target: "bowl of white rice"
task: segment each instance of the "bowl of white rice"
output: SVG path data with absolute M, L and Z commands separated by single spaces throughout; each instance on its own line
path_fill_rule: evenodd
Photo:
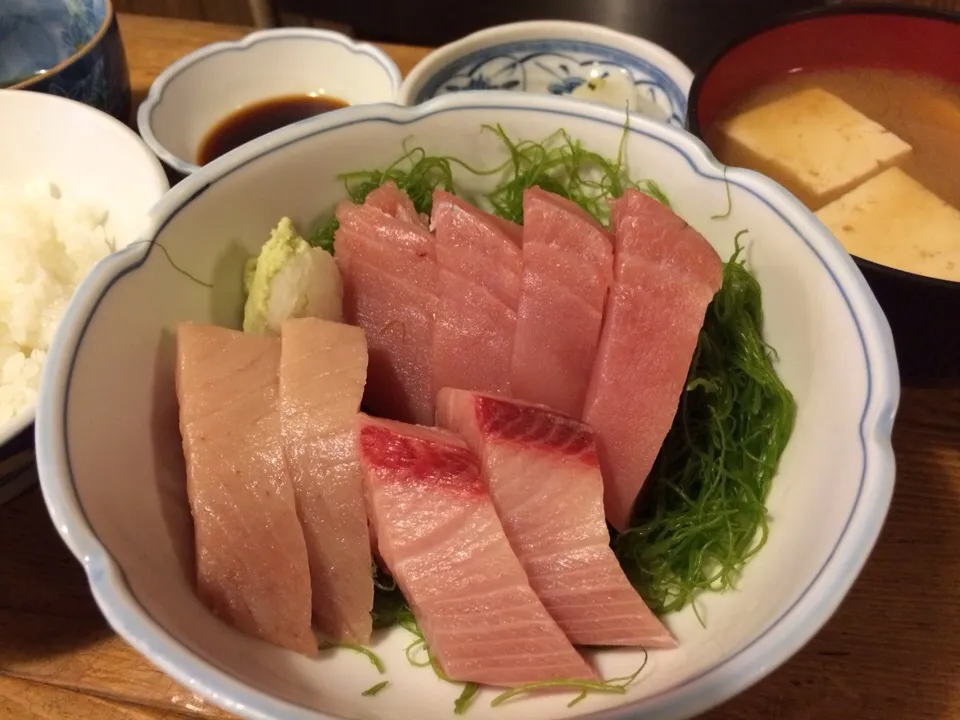
M 83 104 L 55 96 L 21 90 L 0 90 L 0 319 L 0 504 L 33 480 L 33 425 L 37 390 L 46 353 L 61 316 L 76 287 L 101 259 L 135 241 L 149 209 L 170 187 L 159 161 L 133 131 L 108 115 Z

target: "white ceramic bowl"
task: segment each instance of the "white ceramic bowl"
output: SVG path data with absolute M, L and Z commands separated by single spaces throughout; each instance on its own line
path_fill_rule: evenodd
M 0 185 L 16 191 L 31 180 L 49 180 L 59 186 L 63 193 L 108 209 L 107 231 L 117 239 L 118 245 L 125 245 L 140 234 L 147 212 L 170 186 L 159 162 L 133 131 L 108 115 L 78 102 L 43 93 L 21 90 L 0 90 Z M 7 444 L 16 439 L 23 440 L 34 420 L 35 408 L 31 405 L 10 421 L 0 424 L 0 457 L 7 454 Z M 17 473 L 20 463 L 10 466 L 4 463 L 0 473 L 0 503 L 25 485 L 25 476 Z
M 593 24 L 567 21 L 526 21 L 487 28 L 439 48 L 418 63 L 403 82 L 399 94 L 399 103 L 413 105 L 454 91 L 495 90 L 557 95 L 579 100 L 603 103 L 622 109 L 629 103 L 631 110 L 682 128 L 686 115 L 688 95 L 694 74 L 683 62 L 663 48 L 647 40 Z
M 146 237 L 161 245 L 181 268 L 213 285 L 212 291 L 175 271 L 157 247 L 138 246 L 108 260 L 82 286 L 70 308 L 44 373 L 37 424 L 39 464 L 44 495 L 58 530 L 85 567 L 96 599 L 111 625 L 133 646 L 177 680 L 230 711 L 251 720 L 315 720 L 334 717 L 403 720 L 449 719 L 458 689 L 405 662 L 406 631 L 396 629 L 377 641 L 376 649 L 387 665 L 390 688 L 373 699 L 359 693 L 381 679 L 364 658 L 347 650 L 331 651 L 315 662 L 245 636 L 214 619 L 194 596 L 189 574 L 192 546 L 175 396 L 173 328 L 181 320 L 233 324 L 240 322 L 241 268 L 283 214 L 304 226 L 345 196 L 338 172 L 382 167 L 399 157 L 404 142 L 488 168 L 503 156 L 503 147 L 480 125 L 498 122 L 512 138 L 540 140 L 561 127 L 599 153 L 614 156 L 623 133 L 623 111 L 520 93 L 453 94 L 412 108 L 387 105 L 351 108 L 277 131 L 209 165 L 174 188 L 154 210 Z M 763 287 L 767 337 L 780 354 L 779 371 L 798 401 L 797 423 L 769 498 L 771 529 L 768 543 L 747 567 L 737 591 L 703 597 L 704 630 L 690 610 L 666 618 L 682 645 L 677 651 L 651 653 L 649 666 L 627 695 L 596 695 L 568 710 L 569 695 L 529 697 L 491 710 L 488 690 L 468 712 L 476 720 L 505 720 L 586 717 L 608 720 L 685 718 L 719 703 L 769 673 L 803 645 L 834 612 L 867 558 L 884 521 L 894 483 L 891 428 L 899 397 L 897 366 L 888 325 L 853 261 L 812 214 L 784 190 L 753 171 L 722 169 L 694 137 L 654 121 L 633 118 L 625 153 L 630 165 L 658 181 L 679 213 L 728 257 L 737 231 L 748 228 L 748 261 Z M 599 669 L 608 677 L 630 674 L 640 664 L 642 652 L 599 652 Z M 464 189 L 477 192 L 491 179 L 459 174 Z
M 210 44 L 184 56 L 163 70 L 151 86 L 148 96 L 138 109 L 137 121 L 140 134 L 155 153 L 169 166 L 185 175 L 197 170 L 196 158 L 200 145 L 208 131 L 223 118 L 242 106 L 279 96 L 319 93 L 333 96 L 353 105 L 394 101 L 402 79 L 397 66 L 385 53 L 372 45 L 355 41 L 342 34 L 328 30 L 308 28 L 278 28 L 254 32 L 240 40 Z

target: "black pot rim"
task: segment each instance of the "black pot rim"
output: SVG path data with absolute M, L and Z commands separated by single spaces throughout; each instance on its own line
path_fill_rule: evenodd
M 712 54 L 707 62 L 696 72 L 688 95 L 686 129 L 697 138 L 704 141 L 698 110 L 698 100 L 704 83 L 718 63 L 734 49 L 767 32 L 799 22 L 824 17 L 851 15 L 886 15 L 923 18 L 960 24 L 960 12 L 952 12 L 920 6 L 870 2 L 861 4 L 825 6 L 785 12 L 724 44 L 720 49 Z M 877 273 L 902 280 L 925 285 L 930 288 L 960 293 L 960 282 L 931 277 L 905 271 L 871 261 L 851 254 L 857 263 Z

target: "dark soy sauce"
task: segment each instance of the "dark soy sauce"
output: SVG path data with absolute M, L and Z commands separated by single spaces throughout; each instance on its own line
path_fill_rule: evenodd
M 269 132 L 302 120 L 334 110 L 346 107 L 348 103 L 332 96 L 320 95 L 293 95 L 273 98 L 242 107 L 218 122 L 207 134 L 201 143 L 197 156 L 198 165 L 204 165 L 234 149 Z

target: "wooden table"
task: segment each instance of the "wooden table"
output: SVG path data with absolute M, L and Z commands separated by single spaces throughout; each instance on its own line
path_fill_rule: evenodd
M 790 662 L 754 688 L 707 716 L 707 720 L 920 720 L 960 720 L 960 389 L 952 391 L 904 390 L 895 436 L 899 474 L 892 510 L 876 550 L 841 610 L 820 634 Z M 45 511 L 39 490 L 32 490 L 0 510 L 0 720 L 181 720 L 188 717 L 224 719 L 228 716 L 165 677 L 110 631 L 93 602 L 82 569 L 59 539 Z M 126 15 L 121 19 L 136 101 L 141 101 L 155 75 L 174 59 L 206 43 L 240 37 L 246 29 Z M 385 46 L 405 73 L 427 52 L 422 48 Z

